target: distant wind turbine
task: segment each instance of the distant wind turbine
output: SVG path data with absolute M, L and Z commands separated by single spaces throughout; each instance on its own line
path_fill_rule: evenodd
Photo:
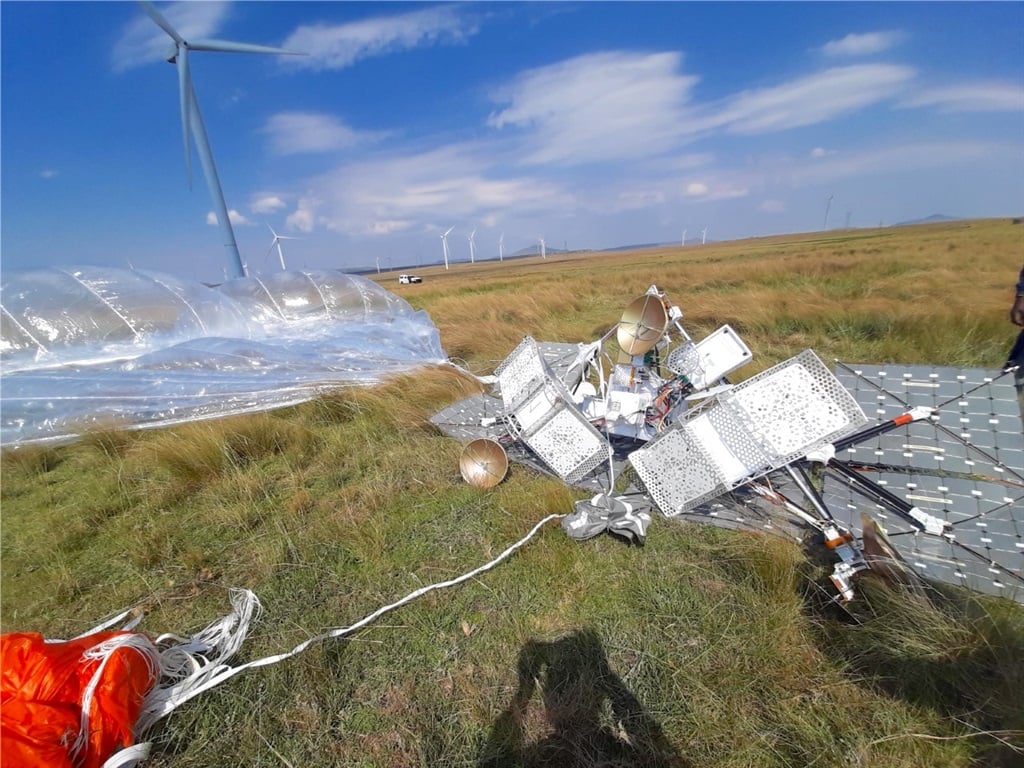
M 449 253 L 447 241 L 447 237 L 454 228 L 454 225 L 440 235 L 442 241 L 444 258 L 444 263 L 447 271 L 449 268 Z
M 832 201 L 834 196 L 830 194 L 827 199 L 824 220 L 824 224 L 823 229 L 828 230 L 828 221 L 829 213 Z
M 499 248 L 499 261 L 503 263 L 503 249 L 504 233 L 502 233 L 500 237 L 498 242 Z
M 470 249 L 471 263 L 475 263 L 475 245 L 474 240 L 476 229 L 474 229 L 468 236 L 469 247 Z
M 543 237 L 539 238 L 540 253 L 542 258 L 546 259 L 546 254 L 545 241 Z
M 190 134 L 194 137 L 196 148 L 213 201 L 217 220 L 222 232 L 225 247 L 233 260 L 236 277 L 246 276 L 246 267 L 240 256 L 208 139 L 193 86 L 189 65 L 189 51 L 205 51 L 296 55 L 296 52 L 272 47 L 217 40 L 200 40 L 186 41 L 157 9 L 147 0 L 140 0 L 142 7 L 155 23 L 163 29 L 174 42 L 174 47 L 166 60 L 176 64 L 179 78 L 179 95 L 185 156 L 190 188 L 192 178 Z
M 702 245 L 706 244 L 706 239 L 707 227 L 705 227 L 702 231 Z
M 273 251 L 276 245 L 282 271 L 287 269 L 283 255 L 283 253 L 280 242 L 282 240 L 295 240 L 300 239 L 295 237 L 278 235 L 274 229 L 268 224 L 268 226 L 273 236 L 273 241 L 267 253 L 268 256 Z
M 683 229 L 682 231 L 681 244 L 682 247 L 685 247 L 687 229 Z

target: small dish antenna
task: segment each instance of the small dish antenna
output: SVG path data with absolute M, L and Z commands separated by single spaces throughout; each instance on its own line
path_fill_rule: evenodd
M 507 472 L 508 466 L 508 459 L 505 451 L 498 442 L 490 438 L 480 438 L 472 441 L 464 448 L 460 458 L 460 472 L 466 482 L 477 487 L 487 489 L 495 486 L 503 480 Z
M 617 332 L 617 341 L 622 351 L 631 356 L 642 355 L 651 349 L 663 336 L 668 324 L 668 317 L 664 304 L 658 295 L 647 294 L 636 299 L 627 306 L 619 322 Z

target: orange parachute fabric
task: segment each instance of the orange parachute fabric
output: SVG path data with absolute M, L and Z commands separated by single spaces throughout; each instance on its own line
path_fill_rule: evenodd
M 47 766 L 53 768 L 99 768 L 115 752 L 134 743 L 133 728 L 139 716 L 144 697 L 157 681 L 157 650 L 146 636 L 125 631 L 105 631 L 66 641 L 48 641 L 37 633 L 11 633 L 0 635 L 0 746 L 4 768 Z

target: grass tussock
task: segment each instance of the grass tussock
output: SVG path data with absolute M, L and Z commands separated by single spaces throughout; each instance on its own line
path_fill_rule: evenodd
M 344 639 L 314 646 L 296 659 L 242 674 L 187 704 L 157 730 L 151 765 L 350 766 L 684 766 L 692 768 L 755 766 L 1010 766 L 1023 758 L 1024 618 L 1019 605 L 952 592 L 924 605 L 867 582 L 848 613 L 823 603 L 817 587 L 828 574 L 786 541 L 686 524 L 658 517 L 643 548 L 602 536 L 579 544 L 551 523 L 506 562 L 458 588 L 429 594 Z M 486 492 L 461 482 L 457 461 L 462 447 L 426 423 L 433 412 L 482 388 L 476 379 L 443 366 L 373 387 L 337 389 L 301 406 L 156 430 L 95 429 L 73 445 L 3 452 L 0 617 L 4 630 L 31 629 L 55 638 L 76 635 L 124 606 L 141 605 L 146 632 L 194 632 L 227 610 L 226 588 L 245 585 L 258 593 L 266 611 L 242 649 L 240 661 L 281 652 L 330 627 L 346 626 L 421 586 L 456 577 L 496 556 L 547 514 L 568 512 L 581 493 L 515 464 L 502 484 Z M 590 341 L 615 325 L 623 308 L 655 282 L 681 306 L 685 326 L 697 338 L 729 322 L 755 352 L 755 362 L 737 372 L 739 380 L 811 346 L 824 358 L 998 366 L 1013 335 L 1005 316 L 1019 261 L 1020 228 L 1002 220 L 899 229 L 835 232 L 610 254 L 583 254 L 423 271 L 424 284 L 399 288 L 414 306 L 430 311 L 449 353 L 477 372 L 489 372 L 527 333 L 541 340 Z

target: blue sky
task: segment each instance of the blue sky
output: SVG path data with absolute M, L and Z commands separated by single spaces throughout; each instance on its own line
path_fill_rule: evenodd
M 502 234 L 506 254 L 545 240 L 549 247 L 604 248 L 627 244 L 699 239 L 702 229 L 714 240 L 823 229 L 845 226 L 878 226 L 936 214 L 966 217 L 1024 215 L 1024 3 L 409 3 L 196 2 L 156 4 L 185 39 L 213 38 L 284 47 L 309 54 L 301 57 L 192 52 L 193 80 L 243 257 L 253 272 L 274 270 L 270 229 L 296 239 L 282 243 L 289 267 L 350 269 L 425 264 L 442 260 L 440 233 L 448 228 L 452 263 L 470 260 L 468 236 L 475 228 L 476 258 L 496 258 Z M 131 265 L 192 279 L 219 280 L 228 264 L 197 158 L 190 192 L 182 143 L 176 69 L 165 61 L 171 41 L 136 3 L 7 2 L 0 4 L 2 92 L 2 270 L 66 264 Z

